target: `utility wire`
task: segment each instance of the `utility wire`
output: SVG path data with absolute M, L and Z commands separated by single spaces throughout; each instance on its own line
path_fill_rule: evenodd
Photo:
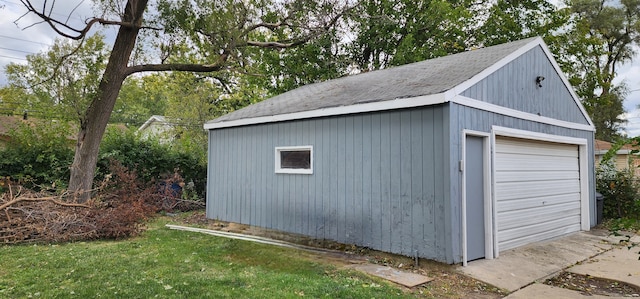
M 22 60 L 27 61 L 27 59 L 26 58 L 14 57 L 5 55 L 1 55 L 0 53 L 0 57 L 12 59 Z
M 36 53 L 29 51 L 19 50 L 10 48 L 0 47 L 0 49 L 11 51 L 24 53 L 31 54 L 36 54 Z
M 29 40 L 21 38 L 4 35 L 1 35 L 0 33 L 0 38 L 3 38 L 16 40 L 26 42 L 43 45 L 48 46 L 50 46 L 50 44 L 39 42 L 31 40 Z

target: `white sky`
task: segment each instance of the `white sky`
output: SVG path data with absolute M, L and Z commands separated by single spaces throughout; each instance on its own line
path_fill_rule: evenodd
M 0 9 L 0 86 L 6 84 L 6 77 L 4 73 L 4 67 L 11 62 L 20 63 L 25 62 L 26 55 L 45 51 L 48 46 L 52 45 L 57 35 L 47 24 L 37 24 L 25 29 L 37 21 L 35 17 L 26 17 L 14 23 L 26 10 L 18 0 L 0 0 L 0 5 L 5 7 Z M 629 136 L 640 136 L 640 130 L 640 92 L 640 54 L 635 61 L 637 62 L 624 65 L 619 70 L 616 82 L 624 81 L 631 91 L 624 104 L 626 112 L 623 116 L 628 120 L 625 130 Z M 90 0 L 67 0 L 65 1 L 55 1 L 56 6 L 53 11 L 53 17 L 65 18 L 74 7 L 78 6 L 70 18 L 69 23 L 80 27 L 85 19 L 93 15 Z M 114 38 L 115 34 L 113 30 L 105 32 L 108 40 Z M 41 5 L 43 0 L 35 0 L 34 4 Z M 94 31 L 103 27 L 96 25 Z M 550 1 L 557 4 L 557 0 Z

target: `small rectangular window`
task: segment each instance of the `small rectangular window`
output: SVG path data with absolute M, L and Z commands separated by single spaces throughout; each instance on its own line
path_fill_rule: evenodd
M 313 151 L 312 146 L 291 146 L 287 147 L 275 147 L 275 172 L 278 173 L 301 174 L 313 174 Z

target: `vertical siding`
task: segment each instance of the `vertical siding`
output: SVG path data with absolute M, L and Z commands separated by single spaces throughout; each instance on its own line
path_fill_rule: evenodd
M 511 62 L 482 80 L 462 93 L 461 95 L 517 110 L 561 120 L 583 124 L 589 124 L 573 100 L 569 91 L 555 70 L 544 52 L 540 47 L 536 47 Z M 537 87 L 535 80 L 537 76 L 545 77 L 541 87 Z
M 460 145 L 462 138 L 462 132 L 466 129 L 490 133 L 493 125 L 529 131 L 555 135 L 583 138 L 588 140 L 588 164 L 591 169 L 589 169 L 589 186 L 595 186 L 595 178 L 593 166 L 594 160 L 593 150 L 594 132 L 569 129 L 563 128 L 515 118 L 487 112 L 455 104 L 450 105 L 450 116 L 452 120 L 450 129 L 450 159 L 449 164 L 452 166 L 450 174 L 450 189 L 451 206 L 454 211 L 460 211 L 455 209 L 459 204 L 461 199 L 462 174 L 454 169 L 457 165 L 458 161 L 463 159 L 462 149 Z M 461 262 L 461 250 L 459 241 L 461 238 L 461 227 L 460 212 L 453 212 L 451 215 L 451 231 L 452 238 L 451 242 L 454 255 L 452 259 L 456 262 Z M 595 190 L 591 190 L 590 197 L 590 220 L 592 225 L 595 225 Z
M 447 175 L 448 127 L 441 124 L 448 119 L 446 105 L 432 107 L 287 122 L 214 130 L 210 131 L 209 172 L 207 210 L 207 217 L 254 225 L 392 252 L 413 256 L 416 252 L 422 257 L 451 262 L 446 236 L 451 229 L 447 223 L 448 187 L 443 173 Z M 313 145 L 314 171 L 312 175 L 274 173 L 274 146 Z

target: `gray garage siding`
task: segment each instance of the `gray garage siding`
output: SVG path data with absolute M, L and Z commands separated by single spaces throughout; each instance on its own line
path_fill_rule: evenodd
M 207 217 L 217 219 L 248 224 L 369 247 L 380 250 L 413 256 L 417 250 L 419 256 L 443 261 L 452 259 L 448 246 L 451 242 L 447 216 L 450 212 L 447 176 L 449 146 L 447 133 L 448 111 L 447 104 L 416 109 L 343 116 L 210 130 L 209 171 Z M 274 174 L 274 147 L 313 144 L 314 174 Z
M 493 125 L 541 133 L 579 138 L 583 138 L 588 140 L 589 161 L 588 165 L 593 168 L 588 170 L 589 174 L 589 186 L 595 186 L 595 176 L 593 166 L 594 155 L 593 154 L 593 143 L 594 133 L 590 131 L 584 131 L 559 127 L 515 118 L 488 112 L 456 104 L 452 104 L 450 108 L 450 118 L 456 120 L 452 122 L 450 130 L 450 140 L 451 146 L 450 165 L 450 183 L 451 204 L 453 211 L 460 211 L 462 178 L 462 174 L 458 170 L 458 161 L 462 160 L 463 156 L 461 144 L 463 131 L 466 129 L 490 133 Z M 455 240 L 461 240 L 461 214 L 458 212 L 451 214 L 454 241 L 452 245 L 453 249 L 458 255 L 454 258 L 454 262 L 461 262 L 461 244 Z M 589 195 L 590 201 L 590 218 L 591 226 L 595 226 L 595 190 L 591 190 Z
M 462 93 L 464 96 L 509 108 L 555 119 L 582 124 L 589 124 L 572 97 L 566 86 L 541 48 L 537 46 L 518 57 Z M 537 86 L 535 80 L 537 76 L 545 77 L 541 87 Z

